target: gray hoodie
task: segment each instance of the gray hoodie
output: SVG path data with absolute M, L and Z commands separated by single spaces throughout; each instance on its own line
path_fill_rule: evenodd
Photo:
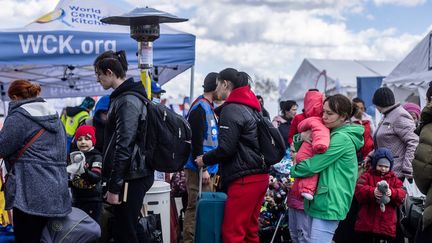
M 11 167 L 10 162 L 15 160 L 21 148 L 42 128 L 47 129 L 40 138 L 35 141 L 15 163 L 13 167 L 9 169 L 9 174 L 5 188 L 6 209 L 17 208 L 26 213 L 33 215 L 52 217 L 59 217 L 67 215 L 71 210 L 71 199 L 68 191 L 68 187 L 66 167 L 66 137 L 64 128 L 55 110 L 41 98 L 35 98 L 10 103 L 9 110 L 9 114 L 5 120 L 3 129 L 0 132 L 0 157 L 5 159 L 7 167 Z

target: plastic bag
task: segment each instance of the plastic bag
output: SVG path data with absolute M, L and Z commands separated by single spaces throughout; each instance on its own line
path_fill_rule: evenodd
M 162 230 L 161 223 L 160 214 L 150 214 L 148 215 L 140 218 L 139 221 L 138 233 L 139 242 L 146 242 L 161 243 L 163 242 L 162 237 Z
M 425 197 L 425 195 L 421 193 L 416 184 L 415 183 L 414 178 L 411 183 L 405 178 L 403 184 L 403 185 L 407 192 L 407 195 L 413 197 L 417 198 L 424 197 Z

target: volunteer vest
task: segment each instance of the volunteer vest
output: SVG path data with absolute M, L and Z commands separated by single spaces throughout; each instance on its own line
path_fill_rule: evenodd
M 205 123 L 205 127 L 203 145 L 203 152 L 205 153 L 216 148 L 218 144 L 218 132 L 217 121 L 212 108 L 208 101 L 203 98 L 203 96 L 199 96 L 195 102 L 195 103 L 190 109 L 189 113 L 200 106 L 204 109 L 206 118 Z M 191 169 L 197 172 L 197 168 L 193 160 L 192 155 L 190 155 L 189 160 L 184 168 Z M 213 174 L 217 173 L 218 169 L 218 164 L 212 165 L 207 167 L 209 174 Z

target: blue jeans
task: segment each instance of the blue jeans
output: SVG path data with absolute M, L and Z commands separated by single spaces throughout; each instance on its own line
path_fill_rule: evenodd
M 310 235 L 310 239 L 309 243 L 331 243 L 336 229 L 337 229 L 339 222 L 338 220 L 325 220 L 314 218 L 312 218 L 311 222 L 310 231 L 311 229 Z
M 293 243 L 307 243 L 310 239 L 310 228 L 312 220 L 312 218 L 305 214 L 304 210 L 300 210 L 291 208 L 289 208 L 288 217 L 289 215 L 289 229 L 291 237 Z

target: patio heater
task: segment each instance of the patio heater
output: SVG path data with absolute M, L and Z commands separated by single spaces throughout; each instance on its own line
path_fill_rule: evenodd
M 106 17 L 100 20 L 101 22 L 109 24 L 122 25 L 130 26 L 130 36 L 138 42 L 138 50 L 137 54 L 138 58 L 138 67 L 141 72 L 141 81 L 146 89 L 148 98 L 151 99 L 151 84 L 150 71 L 153 66 L 153 42 L 160 37 L 160 23 L 169 23 L 184 22 L 189 19 L 181 18 L 171 14 L 151 8 L 146 7 L 144 8 L 134 8 L 131 12 L 118 16 L 112 16 Z

